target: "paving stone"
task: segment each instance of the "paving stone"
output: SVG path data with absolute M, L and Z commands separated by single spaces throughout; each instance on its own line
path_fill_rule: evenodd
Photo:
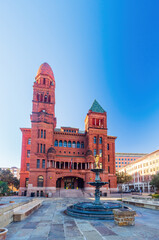
M 87 231 L 89 232 L 84 232 L 83 234 L 86 239 L 87 240 L 102 240 L 103 239 L 102 236 L 98 235 L 100 234 L 96 232 L 98 231 L 90 231 L 92 232 Z
M 95 228 L 102 236 L 117 235 L 117 234 L 105 226 L 103 223 L 99 222 L 91 222 L 91 225 L 95 227 Z

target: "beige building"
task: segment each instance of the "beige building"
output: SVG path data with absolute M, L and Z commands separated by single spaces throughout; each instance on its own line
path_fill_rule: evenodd
M 131 182 L 127 184 L 123 184 L 122 188 L 125 191 L 132 189 L 141 190 L 144 192 L 149 192 L 154 190 L 150 183 L 152 176 L 159 172 L 159 150 L 157 150 L 153 152 L 142 157 L 138 159 L 134 162 L 118 170 L 118 172 L 126 172 L 127 174 L 132 176 L 133 178 L 132 182 Z
M 15 177 L 18 179 L 20 178 L 20 169 L 16 167 L 12 167 L 10 168 L 4 167 L 6 168 L 2 168 L 0 169 L 5 170 L 9 169 L 10 171 L 14 176 Z

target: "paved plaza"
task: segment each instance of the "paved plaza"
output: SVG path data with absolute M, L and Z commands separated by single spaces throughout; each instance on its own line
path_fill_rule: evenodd
M 87 199 L 69 198 L 54 198 L 52 199 L 45 199 L 42 206 L 35 212 L 26 219 L 21 222 L 16 222 L 12 223 L 7 226 L 8 230 L 7 239 L 10 240 L 76 240 L 100 240 L 104 239 L 109 240 L 146 240 L 148 239 L 155 240 L 159 239 L 159 211 L 147 209 L 131 206 L 131 208 L 137 212 L 135 226 L 128 226 L 120 227 L 114 224 L 114 220 L 106 220 L 100 221 L 77 219 L 68 216 L 63 213 L 67 206 L 75 203 L 79 201 L 88 201 Z

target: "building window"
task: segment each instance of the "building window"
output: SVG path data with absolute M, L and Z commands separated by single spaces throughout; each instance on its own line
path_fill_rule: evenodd
M 28 145 L 32 144 L 31 143 L 31 138 L 29 138 L 28 141 Z
M 108 173 L 110 173 L 110 166 L 108 166 Z
M 47 102 L 47 95 L 45 95 L 44 100 L 44 102 Z
M 45 153 L 45 143 L 43 146 L 43 153 Z
M 45 159 L 43 159 L 42 162 L 42 168 L 45 168 Z
M 110 155 L 108 155 L 108 162 L 110 162 Z
M 46 130 L 44 130 L 44 139 L 46 139 Z
M 54 145 L 56 148 L 58 145 L 58 140 L 55 140 Z
M 71 147 L 71 141 L 68 141 L 68 147 Z
M 39 176 L 37 182 L 37 186 L 39 187 L 43 187 L 43 184 L 44 180 L 43 176 Z
M 26 178 L 25 181 L 25 186 L 27 189 L 28 186 L 29 178 Z
M 37 101 L 40 101 L 40 96 L 38 92 L 37 95 Z
M 72 146 L 74 148 L 76 148 L 76 145 L 75 141 L 73 141 Z
M 48 99 L 49 104 L 51 101 L 51 96 L 49 94 Z
M 30 150 L 27 150 L 27 158 L 30 158 Z
M 41 130 L 41 138 L 43 138 L 43 130 Z
M 102 144 L 102 137 L 100 137 L 99 140 L 99 144 Z
M 37 168 L 40 168 L 40 159 L 37 159 Z
M 38 139 L 40 136 L 40 129 L 38 129 Z
M 42 144 L 40 144 L 40 153 L 42 153 Z
M 45 84 L 45 78 L 43 78 L 43 84 Z
M 67 141 L 65 139 L 64 143 L 64 147 L 67 147 Z
M 94 149 L 94 156 L 96 156 L 96 149 Z
M 99 150 L 100 157 L 102 157 L 102 149 Z
M 26 166 L 26 171 L 29 171 L 30 169 L 30 164 L 28 162 Z
M 109 150 L 109 142 L 107 145 L 107 150 Z
M 37 153 L 39 153 L 39 144 L 37 144 Z
M 77 144 L 77 148 L 80 148 L 80 142 L 78 140 Z
M 41 94 L 40 101 L 43 102 L 43 94 Z
M 59 143 L 59 147 L 62 147 L 62 140 L 60 140 Z
M 94 137 L 94 145 L 96 142 L 96 137 Z
M 81 142 L 81 148 L 84 148 L 84 142 Z

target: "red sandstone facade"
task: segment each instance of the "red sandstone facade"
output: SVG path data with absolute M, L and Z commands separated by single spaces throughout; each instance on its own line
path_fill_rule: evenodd
M 107 135 L 107 114 L 95 99 L 94 103 L 87 114 L 85 121 L 85 131 L 83 132 L 76 128 L 66 127 L 56 128 L 55 107 L 55 81 L 52 69 L 46 62 L 40 66 L 33 87 L 33 93 L 31 121 L 31 129 L 25 128 L 21 128 L 22 134 L 22 153 L 21 160 L 20 183 L 20 189 L 19 194 L 30 196 L 30 195 L 41 196 L 46 194 L 53 195 L 56 191 L 57 188 L 74 189 L 82 188 L 86 191 L 93 191 L 92 187 L 86 183 L 94 180 L 95 176 L 90 170 L 90 169 L 94 168 L 94 155 L 100 155 L 100 166 L 105 170 L 101 176 L 102 181 L 110 182 L 109 184 L 101 188 L 102 192 L 106 192 L 117 188 L 117 185 L 115 173 L 115 137 Z

